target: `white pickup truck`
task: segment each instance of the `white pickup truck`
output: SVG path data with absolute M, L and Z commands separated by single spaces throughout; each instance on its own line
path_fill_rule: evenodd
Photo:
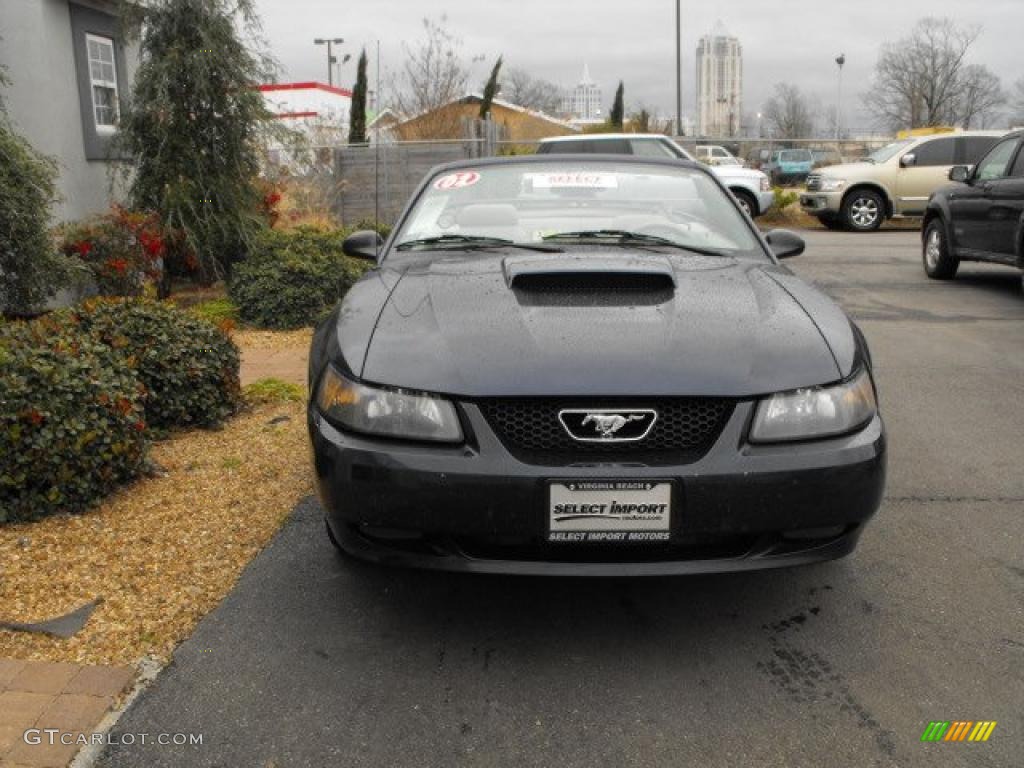
M 620 154 L 661 158 L 665 157 L 697 161 L 690 154 L 669 137 L 658 134 L 613 134 L 609 133 L 563 136 L 541 139 L 537 154 L 583 153 L 588 154 Z M 760 171 L 731 165 L 717 165 L 709 168 L 733 194 L 741 206 L 754 218 L 768 212 L 774 203 L 774 194 L 768 176 Z

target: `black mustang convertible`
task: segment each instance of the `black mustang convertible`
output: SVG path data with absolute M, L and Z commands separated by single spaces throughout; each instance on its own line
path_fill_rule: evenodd
M 377 261 L 315 333 L 310 358 L 309 428 L 329 537 L 344 552 L 380 563 L 479 572 L 574 575 L 656 575 L 756 569 L 828 560 L 850 553 L 883 495 L 886 441 L 864 336 L 838 306 L 778 263 L 804 250 L 798 236 L 780 229 L 762 236 L 714 176 L 697 164 L 618 156 L 567 155 L 480 160 L 437 167 L 423 182 L 385 244 L 372 231 L 353 234 L 344 245 L 347 254 Z

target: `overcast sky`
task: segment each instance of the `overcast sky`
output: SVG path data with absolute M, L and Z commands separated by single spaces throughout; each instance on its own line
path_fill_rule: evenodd
M 381 40 L 382 69 L 394 71 L 401 65 L 402 41 L 413 43 L 421 34 L 421 18 L 447 16 L 447 27 L 463 40 L 467 60 L 476 55 L 487 56 L 486 63 L 474 64 L 471 85 L 480 88 L 496 55 L 504 54 L 507 65 L 520 67 L 567 88 L 578 82 L 585 61 L 609 104 L 619 78 L 626 82 L 627 111 L 641 105 L 666 116 L 674 113 L 674 0 L 373 0 L 256 0 L 273 54 L 282 65 L 281 80 L 326 80 L 326 51 L 312 44 L 313 37 L 344 37 L 342 52 L 356 53 L 364 44 L 370 52 L 372 68 L 375 40 Z M 1001 77 L 1006 88 L 1024 75 L 1024 56 L 1021 52 L 1024 0 L 859 0 L 854 3 L 799 0 L 682 0 L 683 113 L 693 115 L 696 41 L 720 20 L 744 45 L 744 112 L 757 113 L 776 82 L 791 81 L 818 99 L 824 108 L 836 101 L 836 55 L 847 54 L 843 89 L 844 115 L 855 130 L 871 129 L 870 119 L 860 111 L 860 95 L 867 87 L 881 43 L 898 39 L 923 15 L 949 16 L 961 24 L 980 25 L 984 31 L 972 50 L 971 62 L 985 64 Z M 342 70 L 341 82 L 349 87 L 354 77 L 354 57 Z

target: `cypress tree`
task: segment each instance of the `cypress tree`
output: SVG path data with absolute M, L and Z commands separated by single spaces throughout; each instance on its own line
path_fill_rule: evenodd
M 624 120 L 624 85 L 621 80 L 616 91 L 613 104 L 609 117 L 609 121 L 613 128 L 620 130 L 623 128 Z
M 356 82 L 353 88 L 350 117 L 349 144 L 367 144 L 366 125 L 366 108 L 368 84 L 367 79 L 367 55 L 364 47 L 358 61 Z
M 499 56 L 494 66 L 484 89 L 479 114 L 480 119 L 487 119 L 490 115 L 493 100 L 498 90 L 498 78 L 503 61 L 503 57 Z

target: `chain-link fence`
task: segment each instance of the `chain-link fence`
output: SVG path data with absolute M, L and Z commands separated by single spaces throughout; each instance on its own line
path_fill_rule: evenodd
M 492 132 L 481 137 L 458 140 L 383 142 L 370 146 L 327 146 L 313 148 L 314 161 L 283 175 L 284 185 L 299 207 L 346 226 L 365 221 L 394 222 L 423 177 L 436 165 L 457 160 L 491 156 L 533 154 L 539 144 L 535 141 L 503 141 Z M 768 139 L 745 139 L 697 140 L 680 136 L 676 141 L 691 154 L 698 156 L 698 146 L 720 146 L 747 167 L 760 169 L 770 174 L 772 159 L 777 151 L 789 149 L 809 150 L 815 167 L 861 159 L 892 140 L 884 138 L 850 140 L 810 139 L 779 141 Z M 710 156 L 708 161 L 714 164 L 718 158 Z

